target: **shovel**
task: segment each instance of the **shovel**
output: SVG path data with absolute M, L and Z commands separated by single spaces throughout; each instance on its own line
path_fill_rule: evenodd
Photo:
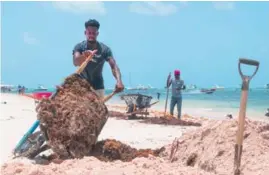
M 240 107 L 238 123 L 238 128 L 236 138 L 235 150 L 234 165 L 235 170 L 234 171 L 234 175 L 239 175 L 240 173 L 241 156 L 242 154 L 243 144 L 244 134 L 243 136 L 244 131 L 245 119 L 246 114 L 246 110 L 248 94 L 250 80 L 252 79 L 257 72 L 259 68 L 259 62 L 254 60 L 240 58 L 239 61 L 238 65 L 239 73 L 242 79 L 242 84 L 241 91 L 242 89 L 241 96 Z M 244 75 L 242 72 L 241 68 L 241 64 L 255 66 L 256 68 L 254 72 L 251 76 Z
M 171 78 L 171 74 L 170 72 L 167 78 L 167 83 L 166 84 L 167 92 L 166 97 L 165 108 L 164 115 L 166 115 L 167 105 L 169 93 L 169 83 Z
M 27 140 L 31 134 L 35 131 L 38 126 L 39 126 L 40 122 L 39 120 L 36 120 L 32 126 L 30 128 L 24 135 L 18 143 L 15 148 L 13 152 L 14 156 L 16 153 L 20 153 L 21 146 L 22 147 L 27 146 L 25 145 L 24 145 Z M 90 54 L 86 59 L 80 66 L 77 70 L 76 73 L 79 75 L 85 68 L 90 61 L 92 61 L 93 57 L 94 54 Z M 116 93 L 116 91 L 113 91 L 110 95 L 106 96 L 103 100 L 104 103 L 114 96 Z M 54 98 L 56 96 L 57 92 L 57 90 L 55 93 L 50 96 L 50 99 Z

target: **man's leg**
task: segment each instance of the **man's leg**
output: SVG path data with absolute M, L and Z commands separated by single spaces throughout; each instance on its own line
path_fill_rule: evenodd
M 176 106 L 176 99 L 173 97 L 171 97 L 170 106 L 170 115 L 173 115 L 175 104 Z
M 96 94 L 102 99 L 103 99 L 105 94 L 104 93 L 104 89 L 97 89 L 99 90 L 95 90 Z
M 181 97 L 177 99 L 177 105 L 178 115 L 178 119 L 182 118 L 181 117 L 181 113 L 182 103 L 182 97 Z

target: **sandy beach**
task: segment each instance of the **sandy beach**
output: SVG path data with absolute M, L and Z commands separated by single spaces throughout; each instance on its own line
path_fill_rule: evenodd
M 154 149 L 162 147 L 166 148 L 165 152 L 159 157 L 137 158 L 129 162 L 123 162 L 118 160 L 113 162 L 103 162 L 93 157 L 88 157 L 78 160 L 67 160 L 60 164 L 52 163 L 48 165 L 36 165 L 25 159 L 16 159 L 12 160 L 12 151 L 17 143 L 33 123 L 36 119 L 35 104 L 33 99 L 15 94 L 1 94 L 1 116 L 0 120 L 1 136 L 1 170 L 2 174 L 82 174 L 173 174 L 231 174 L 232 171 L 236 125 L 236 121 L 223 118 L 222 120 L 215 120 L 198 117 L 198 115 L 189 119 L 202 123 L 202 127 L 188 126 L 175 126 L 155 125 L 141 123 L 136 120 L 122 120 L 114 118 L 109 118 L 98 139 L 98 140 L 109 139 L 116 139 L 132 147 L 139 149 L 144 149 L 149 148 Z M 250 121 L 246 131 L 249 135 L 244 147 L 252 150 L 249 152 L 243 151 L 242 165 L 244 174 L 257 174 L 264 175 L 269 174 L 269 136 L 269 126 L 266 122 Z M 178 150 L 174 155 L 175 159 L 171 162 L 170 158 L 172 144 L 176 137 L 178 145 Z M 108 108 L 114 111 L 124 111 L 124 106 L 109 103 Z M 186 160 L 196 154 L 193 164 L 186 165 Z M 152 116 L 158 112 L 153 108 L 151 112 L 154 112 Z M 184 115 L 183 120 L 189 118 Z M 256 165 L 255 161 L 261 162 Z
M 119 140 L 132 146 L 139 149 L 142 148 L 158 148 L 164 145 L 171 143 L 175 137 L 179 137 L 185 132 L 191 129 L 195 129 L 195 127 L 177 126 L 173 126 L 151 125 L 140 123 L 136 121 L 128 120 L 118 120 L 114 118 L 109 118 L 104 128 L 99 136 L 99 140 L 106 139 L 114 139 Z M 11 156 L 10 153 L 17 143 L 25 133 L 29 129 L 36 119 L 36 115 L 35 106 L 34 100 L 30 98 L 13 94 L 1 94 L 1 102 L 6 102 L 6 104 L 1 103 L 1 120 L 0 118 L 1 126 L 1 164 L 5 161 Z M 108 105 L 109 108 L 116 111 L 122 111 L 126 108 L 122 105 Z

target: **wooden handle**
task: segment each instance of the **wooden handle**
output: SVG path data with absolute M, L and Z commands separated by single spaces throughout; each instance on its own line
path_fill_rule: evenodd
M 238 130 L 237 135 L 236 142 L 239 146 L 242 145 L 243 141 L 243 137 L 245 122 L 246 110 L 248 94 L 248 91 L 242 91 L 240 106 L 239 116 L 238 121 Z
M 104 104 L 106 102 L 114 96 L 117 92 L 113 91 L 113 92 L 104 98 L 103 100 Z
M 240 174 L 240 168 L 242 152 L 244 136 L 245 119 L 246 113 L 247 99 L 248 95 L 248 91 L 244 90 L 243 89 L 241 97 L 240 108 L 238 122 L 238 128 L 236 136 L 235 154 L 234 161 L 235 170 L 234 174 L 236 175 Z
M 91 61 L 93 58 L 93 54 L 89 55 L 86 59 L 80 66 L 77 70 L 76 73 L 79 74 L 84 70 L 90 60 Z

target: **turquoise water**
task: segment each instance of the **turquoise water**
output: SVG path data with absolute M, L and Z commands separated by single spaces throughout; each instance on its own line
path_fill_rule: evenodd
M 198 89 L 190 92 L 182 92 L 183 100 L 183 108 L 197 108 L 206 110 L 210 111 L 210 110 L 214 109 L 214 111 L 222 111 L 227 113 L 227 110 L 232 111 L 238 111 L 240 105 L 241 91 L 240 89 L 231 88 L 227 89 L 221 89 L 216 91 L 212 94 L 208 94 L 200 93 Z M 269 109 L 269 89 L 249 89 L 248 100 L 247 107 L 249 112 L 250 111 L 263 115 L 268 107 Z M 125 104 L 125 102 L 120 99 L 120 95 L 124 94 L 133 93 L 138 93 L 152 96 L 153 98 L 151 102 L 157 101 L 157 93 L 160 93 L 160 102 L 153 107 L 163 109 L 165 105 L 166 95 L 166 89 L 151 89 L 149 90 L 125 90 L 124 92 L 114 96 L 108 103 L 116 103 Z M 170 90 L 168 104 L 168 110 L 169 108 L 169 103 L 171 95 L 171 91 Z M 106 90 L 106 94 L 112 93 L 112 90 Z M 49 89 L 49 91 L 54 92 L 56 89 Z M 30 93 L 32 92 L 30 88 L 27 92 Z
M 228 112 L 237 113 L 240 106 L 241 90 L 239 89 L 232 88 L 230 89 L 216 90 L 213 94 L 207 94 L 201 93 L 197 90 L 190 92 L 183 92 L 182 96 L 183 100 L 182 108 L 195 108 L 206 111 L 214 111 L 221 112 L 224 114 L 230 113 Z M 252 114 L 259 114 L 259 116 L 264 116 L 266 109 L 269 108 L 269 89 L 251 89 L 248 95 L 247 110 Z M 160 102 L 153 107 L 160 109 L 164 109 L 166 97 L 166 89 L 155 89 L 153 90 L 144 90 L 138 91 L 128 90 L 120 94 L 129 93 L 138 93 L 152 96 L 153 98 L 151 102 L 157 101 L 157 91 L 161 94 L 160 98 Z M 120 103 L 124 104 L 124 100 L 120 100 L 119 94 L 110 101 L 110 103 Z M 169 110 L 169 105 L 171 94 L 170 90 L 168 101 L 168 108 Z M 106 94 L 112 93 L 111 91 L 107 91 Z

